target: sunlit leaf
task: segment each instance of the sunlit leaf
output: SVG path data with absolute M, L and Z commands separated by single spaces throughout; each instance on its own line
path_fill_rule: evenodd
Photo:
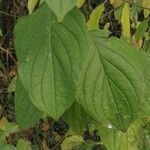
M 39 0 L 28 0 L 28 8 L 29 14 L 31 14 L 35 7 L 38 1 Z
M 76 0 L 76 5 L 79 9 L 85 2 L 85 0 Z
M 123 5 L 123 1 L 121 0 L 111 0 L 112 5 L 115 7 L 117 7 L 121 5 L 122 3 Z
M 128 3 L 125 3 L 122 10 L 121 22 L 122 26 L 122 34 L 124 38 L 129 39 L 130 37 L 130 14 L 129 10 L 130 8 Z
M 144 16 L 145 18 L 149 16 L 150 13 L 150 1 L 149 0 L 143 0 L 143 7 L 148 8 L 148 9 L 144 9 Z M 149 9 L 149 10 L 148 10 Z
M 99 28 L 99 21 L 103 11 L 104 11 L 104 4 L 100 4 L 102 5 L 97 6 L 90 16 L 90 18 L 88 22 L 87 23 L 88 30 L 94 30 Z
M 0 128 L 1 130 L 5 130 L 6 126 L 8 122 L 6 118 L 4 116 L 0 121 Z

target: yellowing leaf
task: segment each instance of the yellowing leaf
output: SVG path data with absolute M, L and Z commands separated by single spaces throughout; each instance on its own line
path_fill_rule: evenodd
M 130 19 L 129 4 L 127 3 L 125 3 L 122 11 L 121 21 L 122 25 L 122 34 L 124 38 L 129 39 L 130 37 Z
M 85 2 L 85 0 L 76 0 L 76 5 L 79 9 Z
M 8 122 L 6 118 L 4 116 L 0 121 L 0 128 L 1 130 L 5 130 L 6 126 Z
M 136 48 L 141 48 L 143 43 L 143 40 L 141 39 L 137 41 L 135 38 L 135 36 L 133 36 L 132 39 L 132 45 Z
M 122 0 L 111 0 L 111 4 L 115 7 L 121 6 L 120 5 L 124 2 Z
M 110 3 L 113 4 L 115 0 L 110 0 Z
M 148 8 L 150 9 L 150 0 L 143 0 L 143 7 Z M 149 16 L 150 12 L 150 10 L 144 9 L 144 16 L 145 18 Z
M 143 0 L 143 7 L 148 8 L 150 9 L 150 0 Z
M 102 5 L 97 6 L 95 10 L 94 10 L 90 16 L 90 18 L 88 22 L 87 23 L 88 30 L 94 30 L 100 28 L 98 27 L 100 16 L 101 18 L 101 15 L 104 10 L 104 4 L 100 4 Z
M 31 14 L 35 7 L 38 1 L 39 0 L 28 0 L 28 8 L 29 14 Z

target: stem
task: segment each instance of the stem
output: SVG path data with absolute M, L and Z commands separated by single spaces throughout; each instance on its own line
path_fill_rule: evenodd
M 130 2 L 126 0 L 120 0 L 131 5 L 133 5 L 140 8 L 145 9 L 150 11 L 150 8 L 144 7 L 136 4 L 132 1 L 133 2 Z

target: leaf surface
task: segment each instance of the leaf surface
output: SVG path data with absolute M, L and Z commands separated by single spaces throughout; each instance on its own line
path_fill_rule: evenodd
M 20 127 L 25 128 L 31 127 L 31 126 L 35 125 L 35 122 L 36 124 L 38 120 L 42 118 L 42 112 L 39 111 L 32 103 L 28 95 L 28 93 L 27 93 L 19 79 L 18 78 L 17 82 L 15 94 L 15 112 L 16 120 Z
M 103 127 L 102 126 L 98 128 L 99 132 L 101 136 L 101 140 L 103 144 L 108 148 L 106 149 L 113 150 L 138 150 L 137 147 L 138 146 L 137 144 L 140 138 L 141 134 L 141 125 L 142 125 L 141 121 L 137 120 L 139 121 L 136 121 L 130 126 L 126 132 L 119 131 L 115 129 L 111 128 Z
M 76 5 L 79 9 L 85 2 L 85 0 L 76 0 Z
M 28 142 L 21 139 L 19 139 L 17 145 L 17 150 L 32 150 L 31 147 L 31 143 Z
M 53 11 L 56 15 L 59 22 L 63 20 L 64 16 L 74 7 L 75 7 L 75 0 L 45 0 L 45 1 L 48 5 Z
M 82 71 L 80 73 L 80 77 L 78 87 L 78 102 L 85 108 L 87 112 L 92 115 L 92 117 L 102 123 L 110 123 L 110 122 L 118 128 L 122 130 L 126 130 L 131 123 L 133 122 L 137 115 L 140 110 L 140 104 L 144 91 L 145 86 L 143 74 L 143 65 L 141 61 L 141 55 L 138 51 L 122 41 L 118 39 L 113 38 L 109 39 L 101 37 L 101 31 L 95 31 L 90 34 L 92 40 L 89 43 L 91 47 L 91 51 L 89 51 L 87 58 L 84 62 Z
M 121 22 L 122 26 L 122 34 L 124 38 L 129 39 L 130 37 L 130 13 L 129 8 L 130 10 L 129 5 L 128 3 L 125 3 L 122 10 Z
M 79 135 L 83 132 L 84 127 L 85 129 L 86 127 L 91 120 L 91 118 L 89 116 L 80 105 L 76 102 L 74 102 L 72 106 L 64 113 L 63 117 L 65 121 L 69 126 L 69 132 L 70 130 L 69 134 L 74 135 L 80 134 Z
M 142 21 L 136 30 L 135 35 L 135 39 L 138 41 L 143 38 L 144 35 L 146 30 L 147 30 L 148 26 L 148 19 L 144 19 L 146 20 Z
M 28 8 L 29 14 L 31 14 L 35 7 L 38 1 L 39 0 L 28 0 Z
M 73 103 L 74 99 L 75 86 L 76 86 L 74 82 L 77 77 L 78 72 L 80 72 L 80 65 L 87 47 L 86 40 L 87 36 L 86 27 L 85 21 L 82 15 L 78 9 L 73 9 L 64 19 L 63 23 L 57 23 L 56 17 L 46 4 L 42 4 L 40 8 L 31 15 L 20 20 L 15 28 L 15 42 L 16 52 L 18 57 L 19 63 L 19 75 L 22 83 L 25 88 L 29 94 L 29 96 L 34 105 L 41 110 L 55 119 L 58 119 Z M 41 19 L 42 20 L 42 27 L 41 24 Z
M 99 29 L 99 21 L 102 14 L 104 10 L 104 4 L 102 4 L 100 5 L 95 8 L 90 16 L 90 18 L 88 22 L 87 23 L 88 30 L 94 30 Z

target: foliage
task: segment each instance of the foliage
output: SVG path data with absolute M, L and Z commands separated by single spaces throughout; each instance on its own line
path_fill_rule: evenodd
M 149 70 L 150 62 L 149 53 L 150 49 L 149 44 L 150 39 L 149 30 L 149 16 L 150 12 L 149 1 L 145 0 L 144 1 L 138 0 L 135 2 L 128 0 L 110 0 L 110 4 L 113 8 L 112 11 L 120 24 L 122 31 L 121 38 L 111 37 L 108 30 L 111 24 L 104 24 L 104 30 L 99 29 L 100 23 L 105 16 L 106 1 L 97 6 L 91 13 L 87 21 L 80 9 L 86 1 L 82 0 L 42 0 L 37 9 L 34 7 L 39 5 L 37 0 L 28 0 L 27 6 L 29 15 L 18 19 L 17 23 L 14 30 L 14 42 L 18 63 L 18 76 L 14 78 L 8 88 L 9 93 L 15 91 L 15 110 L 16 122 L 20 128 L 14 124 L 9 124 L 5 118 L 1 119 L 0 125 L 1 133 L 1 147 L 4 149 L 14 149 L 21 150 L 31 149 L 31 144 L 23 140 L 19 140 L 17 146 L 7 145 L 5 139 L 8 135 L 21 129 L 26 129 L 35 125 L 41 118 L 50 117 L 57 121 L 61 118 L 65 120 L 69 127 L 68 137 L 64 141 L 61 146 L 63 150 L 80 149 L 92 149 L 95 145 L 93 141 L 85 142 L 81 136 L 83 129 L 89 127 L 89 129 L 98 129 L 101 136 L 101 141 L 95 144 L 98 145 L 105 145 L 108 150 L 145 150 L 150 146 L 149 142 L 150 138 L 149 128 L 150 104 L 150 68 Z M 140 23 L 138 20 L 138 13 L 143 9 L 144 18 Z M 134 27 L 134 32 L 131 31 Z

